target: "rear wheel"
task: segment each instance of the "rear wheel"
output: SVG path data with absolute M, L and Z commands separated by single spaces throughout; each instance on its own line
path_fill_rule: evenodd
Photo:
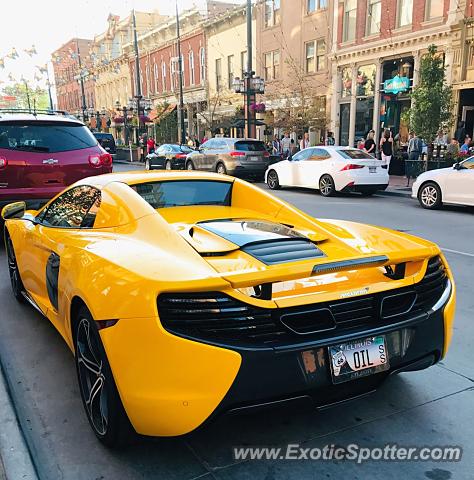
M 329 197 L 334 195 L 336 190 L 333 178 L 330 175 L 326 174 L 320 178 L 319 184 L 319 188 L 321 195 L 325 197 Z
M 277 172 L 274 170 L 270 170 L 267 176 L 267 184 L 270 189 L 275 190 L 280 189 L 279 178 Z
M 432 182 L 429 182 L 421 186 L 418 196 L 418 199 L 421 206 L 426 209 L 435 209 L 439 208 L 442 204 L 442 195 L 440 187 L 436 183 Z
M 24 295 L 23 297 L 24 288 L 23 284 L 21 280 L 19 272 L 16 258 L 12 241 L 9 234 L 5 228 L 5 237 L 6 251 L 8 263 L 8 268 L 12 290 L 13 294 L 17 301 L 24 302 Z
M 90 424 L 98 439 L 106 445 L 112 447 L 128 444 L 133 435 L 133 429 L 126 414 L 116 387 L 104 347 L 103 347 L 97 327 L 90 313 L 87 308 L 81 307 L 75 320 L 74 340 L 76 369 L 83 405 Z
M 167 160 L 165 163 L 165 170 L 172 170 L 172 168 L 171 161 Z
M 145 162 L 145 169 L 148 170 L 152 170 L 152 167 L 149 159 L 146 159 Z
M 221 174 L 225 175 L 227 172 L 224 164 L 220 162 L 217 166 L 216 168 L 216 172 L 219 174 Z
M 190 171 L 195 170 L 194 165 L 192 161 L 188 161 L 186 165 L 186 169 Z

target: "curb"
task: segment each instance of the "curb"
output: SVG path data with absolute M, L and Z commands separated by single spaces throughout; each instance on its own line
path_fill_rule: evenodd
M 13 480 L 21 479 L 26 480 L 38 480 L 38 476 L 35 468 L 25 439 L 18 420 L 12 401 L 6 378 L 5 378 L 3 369 L 0 369 L 0 423 L 1 427 L 0 432 L 0 479 Z M 3 463 L 4 475 L 2 477 L 2 465 Z
M 386 191 L 381 191 L 377 192 L 377 195 L 388 196 L 393 196 L 402 197 L 411 198 L 411 192 L 406 192 L 394 190 L 384 190 Z
M 113 162 L 113 163 L 124 164 L 133 165 L 137 165 L 144 166 L 144 162 L 139 162 L 137 161 L 131 162 L 127 160 L 118 160 L 114 159 Z

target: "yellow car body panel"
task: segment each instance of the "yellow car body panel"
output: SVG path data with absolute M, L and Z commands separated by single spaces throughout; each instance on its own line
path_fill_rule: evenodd
M 101 205 L 92 229 L 52 228 L 29 221 L 39 212 L 26 212 L 24 218 L 6 220 L 6 227 L 15 249 L 20 275 L 30 297 L 55 326 L 73 351 L 72 315 L 75 303 L 79 298 L 87 307 L 95 321 L 119 319 L 115 326 L 99 330 L 121 399 L 130 420 L 137 432 L 148 435 L 169 436 L 185 434 L 195 429 L 211 416 L 231 388 L 241 368 L 242 356 L 238 350 L 172 334 L 162 326 L 156 300 L 162 293 L 219 292 L 252 306 L 273 310 L 372 294 L 414 286 L 423 279 L 430 258 L 440 256 L 452 286 L 443 314 L 444 332 L 442 355 L 446 355 L 452 334 L 455 305 L 454 279 L 445 258 L 436 244 L 407 234 L 373 226 L 335 220 L 317 220 L 251 184 L 225 176 L 194 172 L 133 172 L 105 175 L 82 180 L 75 185 L 91 185 L 101 190 Z M 208 233 L 199 223 L 219 219 L 253 219 L 287 225 L 316 244 L 324 252 L 324 256 L 267 266 L 228 239 Z M 194 206 L 153 209 L 131 186 L 155 181 L 178 181 L 203 180 L 233 182 L 231 206 Z M 52 307 L 43 279 L 46 259 L 53 250 L 61 259 L 58 282 L 58 307 Z M 313 268 L 333 262 L 349 262 L 372 259 L 375 255 L 383 257 L 376 265 L 369 264 L 316 275 Z M 274 284 L 272 299 L 261 299 L 249 294 L 256 285 Z M 386 267 L 401 263 L 406 266 L 403 278 L 387 278 Z

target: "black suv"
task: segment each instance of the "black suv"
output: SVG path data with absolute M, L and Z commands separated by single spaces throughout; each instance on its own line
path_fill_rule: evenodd
M 116 153 L 116 147 L 115 140 L 112 134 L 108 133 L 98 132 L 92 132 L 95 137 L 98 141 L 101 146 L 106 150 L 106 152 L 112 154 L 110 155 L 115 155 Z

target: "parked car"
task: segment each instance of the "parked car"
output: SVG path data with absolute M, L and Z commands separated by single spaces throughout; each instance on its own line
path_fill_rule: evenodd
M 154 150 L 155 151 L 147 155 L 145 161 L 145 166 L 146 170 L 160 169 L 171 170 L 181 170 L 185 168 L 186 160 L 187 155 L 194 150 L 185 145 L 173 144 L 164 144 Z
M 322 196 L 330 196 L 338 192 L 359 192 L 368 196 L 379 190 L 385 190 L 389 182 L 389 177 L 387 169 L 382 167 L 381 161 L 361 150 L 347 147 L 324 146 L 326 147 L 310 147 L 300 151 L 290 158 L 272 165 L 268 169 L 265 176 L 266 184 L 272 189 L 277 189 L 283 186 L 293 186 L 310 188 L 319 190 Z
M 240 179 L 213 173 L 176 171 L 160 172 L 134 171 L 85 179 L 70 187 L 39 211 L 26 211 L 22 201 L 4 207 L 6 255 L 13 296 L 19 301 L 28 301 L 52 322 L 74 354 L 79 392 L 91 427 L 101 441 L 111 446 L 122 443 L 132 432 L 152 436 L 180 436 L 190 433 L 211 418 L 230 412 L 247 411 L 285 402 L 297 412 L 302 404 L 320 408 L 364 396 L 381 387 L 392 374 L 426 369 L 445 358 L 452 337 L 455 308 L 455 285 L 449 265 L 437 244 L 398 231 L 348 221 L 317 220 L 263 190 Z M 17 336 L 24 335 L 31 322 L 19 322 Z
M 93 134 L 97 139 L 99 143 L 106 151 L 112 155 L 116 155 L 116 145 L 115 140 L 112 134 L 108 133 L 100 132 L 93 132 Z
M 233 138 L 218 137 L 209 140 L 202 144 L 198 150 L 188 155 L 186 162 L 186 170 L 202 170 L 226 174 L 238 177 L 248 178 L 263 179 L 265 171 L 269 164 L 269 154 L 263 142 L 258 140 Z
M 428 171 L 419 175 L 412 187 L 412 197 L 417 199 L 422 207 L 428 209 L 436 209 L 441 207 L 444 203 L 472 206 L 474 206 L 474 156 L 459 163 L 457 163 L 452 167 Z
M 29 111 L 11 110 L 0 111 L 0 207 L 15 200 L 26 200 L 29 207 L 38 207 L 77 180 L 94 175 L 112 172 L 112 157 L 99 145 L 97 140 L 82 122 L 61 112 L 46 111 L 33 113 Z

